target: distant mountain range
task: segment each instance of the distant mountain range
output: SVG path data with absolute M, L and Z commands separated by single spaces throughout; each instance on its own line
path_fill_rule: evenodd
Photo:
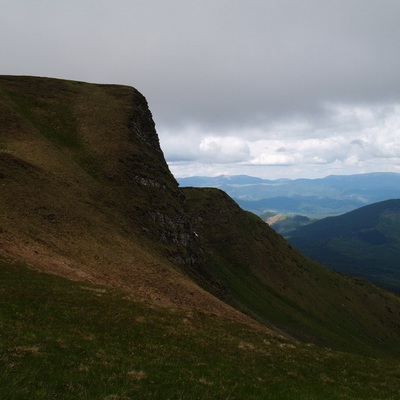
M 244 209 L 260 215 L 267 211 L 285 214 L 295 214 L 318 218 L 345 213 L 369 204 L 389 199 L 400 198 L 400 174 L 394 173 L 367 173 L 369 174 L 345 175 L 334 175 L 319 179 L 297 179 L 293 180 L 287 179 L 269 180 L 244 175 L 232 176 L 204 177 L 197 176 L 177 179 L 181 186 L 208 187 L 220 188 L 226 192 Z
M 298 228 L 290 232 L 287 238 L 290 243 L 300 251 L 339 272 L 354 276 L 359 276 L 383 287 L 400 293 L 400 199 L 395 199 L 372 204 L 339 216 L 325 218 Z

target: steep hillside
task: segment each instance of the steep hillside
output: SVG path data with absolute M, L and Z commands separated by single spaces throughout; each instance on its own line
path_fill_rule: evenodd
M 364 282 L 342 276 L 312 261 L 296 251 L 266 224 L 253 214 L 244 212 L 223 192 L 217 189 L 184 188 L 184 192 L 187 199 L 187 209 L 194 219 L 194 229 L 207 253 L 209 273 L 219 281 L 219 287 L 225 287 L 224 299 L 268 326 L 277 326 L 294 337 L 322 345 L 368 352 L 372 349 L 377 337 L 381 346 L 394 351 L 399 351 L 399 334 L 400 300 L 396 297 Z
M 72 278 L 117 286 L 162 303 L 193 307 L 235 317 L 237 313 L 210 295 L 185 276 L 181 271 L 193 271 L 199 251 L 182 208 L 183 198 L 173 177 L 169 171 L 160 148 L 152 117 L 144 97 L 133 88 L 113 85 L 96 85 L 59 80 L 25 77 L 1 77 L 0 82 L 0 250 L 5 256 L 22 260 L 38 268 Z
M 359 276 L 377 284 L 400 293 L 400 270 L 399 266 L 400 252 L 400 200 L 394 199 L 369 205 L 343 215 L 324 219 L 290 232 L 289 241 L 297 248 L 309 256 L 329 266 L 337 271 L 354 276 Z
M 140 298 L 165 306 L 210 313 L 262 329 L 262 325 L 283 335 L 343 350 L 369 354 L 397 356 L 400 352 L 400 302 L 398 298 L 363 282 L 343 277 L 311 261 L 295 251 L 278 235 L 257 217 L 242 210 L 223 191 L 204 189 L 179 189 L 166 164 L 145 98 L 133 88 L 113 85 L 100 85 L 42 78 L 20 77 L 0 77 L 0 254 L 9 262 L 18 260 L 35 268 L 57 274 L 67 278 L 117 287 Z

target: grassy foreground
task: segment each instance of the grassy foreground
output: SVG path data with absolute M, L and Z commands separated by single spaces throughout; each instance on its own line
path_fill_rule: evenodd
M 212 316 L 183 310 L 163 308 L 136 300 L 117 290 L 75 282 L 35 271 L 0 260 L 0 399 L 100 399 L 117 400 L 140 399 L 397 399 L 400 395 L 400 366 L 396 362 L 368 358 L 286 341 L 236 323 Z

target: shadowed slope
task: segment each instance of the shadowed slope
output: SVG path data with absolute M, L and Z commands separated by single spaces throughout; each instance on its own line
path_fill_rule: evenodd
M 240 309 L 267 325 L 271 323 L 297 338 L 339 348 L 370 352 L 377 343 L 390 354 L 400 350 L 399 334 L 400 330 L 400 303 L 397 297 L 364 282 L 339 275 L 305 257 L 291 248 L 287 242 L 260 219 L 253 214 L 244 212 L 223 192 L 216 189 L 185 188 L 184 192 L 187 199 L 187 210 L 192 214 L 195 221 L 194 228 L 199 237 L 201 244 L 207 251 L 209 272 L 219 280 L 220 285 L 225 287 L 224 298 Z
M 328 218 L 318 221 L 290 232 L 290 242 L 301 251 L 340 272 L 350 275 L 359 276 L 385 288 L 400 293 L 400 270 L 399 266 L 400 252 L 400 200 L 393 199 L 366 206 L 340 216 Z

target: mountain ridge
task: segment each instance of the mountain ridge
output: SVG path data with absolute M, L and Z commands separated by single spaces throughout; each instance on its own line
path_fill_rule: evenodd
M 133 289 L 144 296 L 178 304 L 195 304 L 199 300 L 202 309 L 222 308 L 223 312 L 229 314 L 225 306 L 183 277 L 164 258 L 183 264 L 193 262 L 197 252 L 189 246 L 195 235 L 186 229 L 181 206 L 183 200 L 176 183 L 165 162 L 154 127 L 154 123 L 144 97 L 132 88 L 110 85 L 92 85 L 53 79 L 9 77 L 3 78 L 1 88 L 3 92 L 0 115 L 7 118 L 3 124 L 0 161 L 2 178 L 0 199 L 3 218 L 1 237 L 1 251 L 36 266 L 68 277 Z M 66 112 L 63 107 L 70 107 L 67 111 L 79 124 L 80 143 L 64 146 L 63 133 L 56 129 L 62 120 L 58 115 Z M 170 291 L 172 285 L 182 285 L 182 290 Z M 156 238 L 162 245 L 153 246 L 151 238 Z M 114 244 L 112 252 L 107 246 L 107 242 Z M 107 265 L 113 265 L 111 275 Z M 72 105 L 71 97 L 78 100 Z
M 11 260 L 18 260 L 35 268 L 73 279 L 116 287 L 158 304 L 213 314 L 295 339 L 347 351 L 395 358 L 400 352 L 400 302 L 397 297 L 371 285 L 336 274 L 300 254 L 257 217 L 244 211 L 225 193 L 219 190 L 179 188 L 164 159 L 150 110 L 144 97 L 133 88 L 115 85 L 100 85 L 44 78 L 18 77 L 0 77 L 0 210 L 1 214 L 0 241 L 1 254 Z

